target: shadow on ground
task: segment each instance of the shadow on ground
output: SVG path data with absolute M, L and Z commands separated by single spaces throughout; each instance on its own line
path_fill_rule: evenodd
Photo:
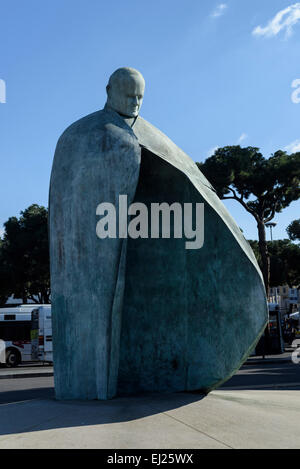
M 54 387 L 46 387 L 38 388 L 33 388 L 14 390 L 8 391 L 0 391 L 0 408 L 1 410 L 1 404 L 5 404 L 22 402 L 27 401 L 38 399 L 54 399 L 55 395 L 54 394 Z M 1 390 L 1 381 L 0 383 L 0 390 Z
M 44 378 L 0 380 L 0 435 L 6 435 L 54 429 L 78 427 L 118 423 L 128 423 L 137 420 L 163 413 L 199 402 L 205 397 L 199 393 L 186 393 L 146 394 L 127 397 L 121 397 L 108 401 L 56 401 L 54 395 L 53 378 Z M 259 386 L 259 390 L 290 390 L 294 391 L 300 389 L 300 366 L 289 362 L 279 364 L 249 365 L 243 367 L 229 380 L 220 389 L 221 391 L 242 389 L 247 390 L 255 390 Z
M 127 397 L 120 397 L 107 401 L 55 401 L 53 388 L 35 389 L 1 393 L 0 418 L 0 435 L 4 435 L 54 429 L 98 425 L 127 422 L 144 418 L 168 411 L 200 401 L 206 396 L 195 393 L 187 393 L 159 394 L 153 393 Z

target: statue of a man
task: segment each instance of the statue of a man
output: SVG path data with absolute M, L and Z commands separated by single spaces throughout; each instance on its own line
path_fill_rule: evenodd
M 107 102 L 103 110 L 89 115 L 72 124 L 62 135 L 57 144 L 51 177 L 49 202 L 52 305 L 56 397 L 60 399 L 109 399 L 117 394 L 145 391 L 180 391 L 197 389 L 207 392 L 229 378 L 247 357 L 265 326 L 267 318 L 266 301 L 262 277 L 250 247 L 210 184 L 197 168 L 196 164 L 165 135 L 139 116 L 145 85 L 142 75 L 132 68 L 120 68 L 111 75 L 107 88 Z M 139 238 L 133 240 L 119 231 L 116 237 L 98 238 L 96 231 L 99 204 L 112 204 L 116 209 L 117 220 L 123 217 L 118 203 L 120 195 L 126 195 L 128 205 L 138 201 L 149 207 L 154 203 L 203 203 L 205 212 L 204 243 L 202 249 L 186 250 L 184 239 Z
M 105 110 L 111 110 L 126 118 L 131 118 L 133 124 L 139 113 L 143 101 L 145 86 L 145 82 L 143 77 L 137 70 L 130 68 L 122 68 L 115 71 L 111 76 L 108 84 L 106 88 L 107 92 L 107 102 L 105 106 Z

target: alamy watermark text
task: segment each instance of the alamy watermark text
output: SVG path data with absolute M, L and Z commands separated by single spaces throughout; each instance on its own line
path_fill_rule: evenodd
M 100 203 L 96 209 L 96 215 L 102 216 L 96 226 L 96 233 L 99 239 L 112 238 L 125 238 L 129 237 L 133 239 L 142 238 L 146 239 L 149 238 L 155 239 L 160 238 L 175 238 L 180 239 L 184 237 L 188 240 L 185 244 L 185 249 L 201 249 L 204 243 L 204 203 L 198 203 L 195 204 L 187 203 L 182 204 L 175 202 L 170 205 L 166 202 L 160 203 L 150 203 L 150 216 L 148 208 L 145 204 L 137 202 L 127 206 L 127 195 L 120 195 L 117 209 L 112 203 L 106 202 Z M 128 224 L 128 217 L 132 217 L 131 218 Z

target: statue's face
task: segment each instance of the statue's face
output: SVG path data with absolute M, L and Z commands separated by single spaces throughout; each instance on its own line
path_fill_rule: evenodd
M 145 84 L 143 79 L 141 75 L 136 74 L 132 74 L 115 81 L 109 86 L 108 93 L 108 103 L 109 107 L 119 113 L 128 117 L 137 117 L 139 113 L 142 103 L 144 94 L 144 90 Z

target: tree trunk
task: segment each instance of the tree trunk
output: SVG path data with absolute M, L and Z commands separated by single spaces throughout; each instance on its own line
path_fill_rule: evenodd
M 269 302 L 269 296 L 270 274 L 270 258 L 266 238 L 265 225 L 263 220 L 259 220 L 257 223 L 258 228 L 259 242 L 259 249 L 261 257 L 262 267 L 262 272 L 264 280 L 267 299 Z M 269 354 L 271 350 L 270 336 L 269 327 L 269 321 L 266 327 L 264 332 L 263 353 L 263 358 L 265 358 L 265 355 Z
M 50 290 L 46 290 L 44 294 L 43 300 L 44 304 L 48 304 L 52 303 L 50 301 Z
M 259 243 L 259 249 L 261 257 L 262 267 L 262 272 L 264 280 L 265 288 L 267 297 L 269 300 L 269 295 L 270 273 L 270 258 L 268 250 L 266 238 L 265 225 L 263 220 L 259 220 L 257 224 L 258 229 Z
M 41 304 L 50 304 L 49 298 L 50 294 L 50 288 L 49 290 L 46 286 L 45 288 L 41 288 L 41 291 L 39 295 L 40 300 Z

